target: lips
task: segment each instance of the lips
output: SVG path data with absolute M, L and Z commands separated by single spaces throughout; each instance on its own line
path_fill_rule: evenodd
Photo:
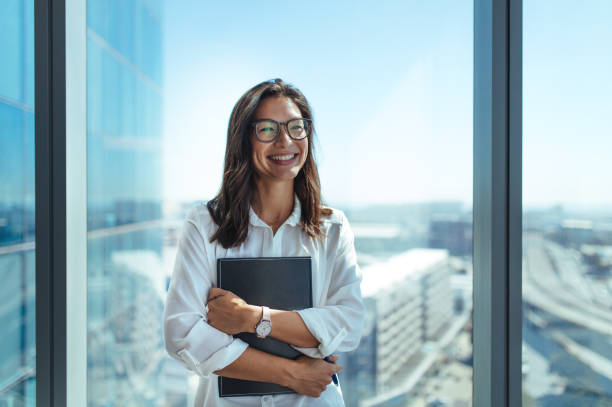
M 273 160 L 276 161 L 286 161 L 290 160 L 294 158 L 299 154 L 297 153 L 285 153 L 283 154 L 279 154 L 269 155 L 268 158 Z
M 299 154 L 290 154 L 292 153 L 285 155 L 275 155 L 269 156 L 267 157 L 271 164 L 275 165 L 276 166 L 292 166 L 296 164 L 299 156 Z

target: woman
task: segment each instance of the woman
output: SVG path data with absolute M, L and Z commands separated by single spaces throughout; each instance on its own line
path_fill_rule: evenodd
M 332 383 L 332 375 L 342 370 L 334 353 L 355 350 L 360 340 L 365 312 L 360 290 L 361 275 L 356 260 L 353 235 L 345 215 L 339 210 L 322 207 L 319 180 L 312 147 L 314 130 L 311 109 L 304 95 L 295 87 L 277 79 L 258 84 L 243 95 L 233 109 L 229 123 L 223 180 L 220 193 L 206 204 L 201 203 L 191 209 L 184 224 L 164 315 L 164 332 L 167 352 L 201 377 L 195 406 L 344 406 L 340 388 Z M 248 304 L 231 292 L 216 288 L 216 259 L 228 257 L 277 257 L 282 256 L 311 256 L 312 262 L 313 308 L 295 311 L 264 310 L 265 304 Z M 292 388 L 297 393 L 262 396 L 218 397 L 217 382 L 218 376 L 277 383 Z M 241 332 L 255 332 L 267 319 L 271 320 L 271 330 L 263 333 L 290 344 L 304 355 L 295 360 L 281 358 L 252 348 L 232 335 Z

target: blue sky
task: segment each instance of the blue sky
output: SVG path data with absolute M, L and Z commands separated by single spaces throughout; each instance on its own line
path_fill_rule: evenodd
M 232 106 L 244 91 L 262 80 L 279 77 L 295 84 L 305 93 L 313 107 L 318 134 L 318 158 L 323 194 L 328 203 L 342 206 L 439 200 L 458 200 L 470 204 L 472 197 L 472 140 L 473 10 L 471 1 L 390 1 L 230 2 L 166 1 L 164 41 L 165 141 L 164 171 L 165 195 L 170 200 L 210 199 L 220 186 L 227 123 Z M 610 120 L 604 115 L 611 110 L 612 68 L 610 45 L 612 38 L 612 3 L 605 1 L 582 3 L 551 1 L 525 1 L 525 41 L 524 188 L 525 204 L 573 203 L 612 203 L 612 184 L 609 180 Z
M 590 0 L 586 2 L 526 0 L 524 10 L 524 71 L 523 96 L 524 200 L 526 204 L 567 203 L 580 207 L 591 205 L 612 208 L 612 2 L 608 0 Z

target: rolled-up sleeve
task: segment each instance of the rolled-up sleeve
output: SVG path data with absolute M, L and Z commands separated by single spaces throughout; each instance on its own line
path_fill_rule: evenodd
M 206 376 L 215 371 L 223 368 L 235 361 L 248 347 L 247 343 L 209 325 L 206 321 L 204 311 L 209 291 L 212 286 L 207 253 L 207 242 L 199 226 L 201 225 L 197 206 L 190 210 L 184 223 L 178 245 L 178 251 L 166 300 L 163 323 L 165 346 L 168 354 L 200 376 Z
M 310 332 L 319 342 L 319 347 L 313 348 L 293 347 L 302 353 L 315 358 L 322 358 L 336 352 L 349 352 L 356 349 L 360 341 L 365 319 L 365 308 L 361 294 L 360 286 L 362 278 L 357 261 L 354 245 L 354 236 L 347 219 L 342 212 L 343 219 L 337 243 L 331 252 L 330 261 L 332 274 L 330 280 L 326 302 L 323 306 L 305 309 L 297 311 Z

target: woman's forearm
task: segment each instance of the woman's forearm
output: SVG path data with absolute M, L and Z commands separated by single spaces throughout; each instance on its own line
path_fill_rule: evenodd
M 248 347 L 239 358 L 229 365 L 222 369 L 212 372 L 217 375 L 232 378 L 247 380 L 269 382 L 279 384 L 284 386 L 288 386 L 293 373 L 292 369 L 295 362 L 289 359 L 277 356 L 249 347 Z
M 272 330 L 270 334 L 271 337 L 298 347 L 311 348 L 318 347 L 320 343 L 311 333 L 298 313 L 294 311 L 290 311 L 271 309 L 270 311 L 272 323 Z M 251 309 L 251 321 L 246 328 L 248 332 L 255 333 L 255 327 L 262 317 L 262 312 L 261 307 L 249 305 L 248 307 Z
M 269 354 L 250 347 L 248 347 L 239 358 L 229 365 L 222 369 L 213 372 L 218 375 L 238 379 L 275 383 L 293 389 L 296 393 L 319 398 L 321 394 L 332 382 L 332 376 L 343 369 L 337 362 L 338 355 L 331 355 L 328 361 L 302 355 L 295 360 L 287 359 Z
M 262 317 L 262 307 L 248 304 L 242 299 L 231 292 L 217 288 L 211 288 L 209 293 L 207 317 L 209 325 L 223 332 L 231 335 L 242 332 L 255 333 L 255 327 Z M 319 346 L 319 342 L 311 333 L 300 316 L 297 312 L 271 309 L 272 330 L 269 336 L 298 347 L 314 348 Z
M 271 310 L 272 328 L 270 335 L 276 339 L 289 343 L 295 346 L 307 348 L 314 348 L 319 346 L 319 342 L 311 333 L 298 313 L 294 311 Z

